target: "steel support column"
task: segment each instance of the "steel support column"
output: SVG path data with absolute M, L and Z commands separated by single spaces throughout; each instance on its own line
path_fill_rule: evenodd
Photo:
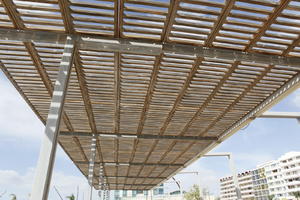
M 229 166 L 232 173 L 234 185 L 235 185 L 235 190 L 237 195 L 237 199 L 240 200 L 242 200 L 241 192 L 238 180 L 238 177 L 234 163 L 232 154 L 229 154 L 228 158 L 229 160 Z
M 99 167 L 99 189 L 98 194 L 100 198 L 100 200 L 103 198 L 104 194 L 103 195 L 104 183 L 104 168 L 102 164 L 100 162 Z
M 68 84 L 72 66 L 73 64 L 74 40 L 72 38 L 68 37 L 65 44 L 63 55 L 60 65 L 58 74 L 57 79 L 55 83 L 54 90 L 51 102 L 45 129 L 45 133 L 43 137 L 39 158 L 36 171 L 36 174 L 30 199 L 33 200 L 48 200 L 49 189 L 51 181 L 52 173 L 55 160 L 55 156 L 57 147 L 59 130 L 67 89 Z
M 95 134 L 93 134 L 92 137 L 91 144 L 91 148 L 89 161 L 88 174 L 88 182 L 90 186 L 90 190 L 89 199 L 92 200 L 93 188 L 94 169 L 95 162 L 96 148 L 96 143 L 97 139 Z

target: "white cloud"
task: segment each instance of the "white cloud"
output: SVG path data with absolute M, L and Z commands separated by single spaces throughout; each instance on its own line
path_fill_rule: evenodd
M 235 153 L 234 155 L 234 159 L 235 161 L 238 165 L 238 169 L 245 170 L 250 167 L 251 169 L 257 166 L 258 165 L 274 159 L 274 157 L 272 154 L 266 153 L 253 152 L 249 153 Z
M 31 169 L 27 169 L 25 173 L 23 174 L 13 170 L 0 170 L 0 194 L 6 191 L 5 195 L 0 199 L 8 199 L 11 194 L 16 194 L 19 200 L 28 200 L 29 194 L 31 192 L 34 175 L 34 171 L 31 167 Z M 72 194 L 76 195 L 78 186 L 79 190 L 79 200 L 83 200 L 83 194 L 85 199 L 86 199 L 90 190 L 87 180 L 83 177 L 75 176 L 71 175 L 67 175 L 59 171 L 54 173 L 52 180 L 52 184 L 49 196 L 49 200 L 55 200 L 60 199 L 57 193 L 54 189 L 54 185 L 57 188 L 61 196 L 65 199 L 65 197 Z M 95 190 L 93 194 L 95 200 L 97 196 Z
M 300 108 L 300 89 L 299 89 L 295 91 L 295 96 L 292 101 L 293 101 L 294 105 Z
M 16 194 L 19 200 L 20 199 L 27 199 L 31 186 L 32 183 L 33 171 L 32 169 L 28 169 L 25 174 L 21 174 L 13 170 L 0 170 L 0 193 L 6 191 L 5 195 L 1 198 L 5 199 L 9 199 L 7 198 L 12 194 Z
M 0 128 L 1 126 L 0 136 L 10 136 L 12 137 L 26 139 L 39 138 L 39 135 L 43 133 L 44 126 L 43 125 L 23 99 L 9 81 L 0 74 L 0 91 L 1 95 L 0 102 Z

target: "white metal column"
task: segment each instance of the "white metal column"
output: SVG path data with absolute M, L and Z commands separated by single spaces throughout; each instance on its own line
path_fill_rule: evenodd
M 91 148 L 89 161 L 88 174 L 88 182 L 90 186 L 90 190 L 89 199 L 92 200 L 93 188 L 94 169 L 95 162 L 96 148 L 96 143 L 97 139 L 95 134 L 93 134 L 92 137 L 91 144 Z
M 233 181 L 234 182 L 236 195 L 238 200 L 242 200 L 241 192 L 238 180 L 238 177 L 235 166 L 233 159 L 233 157 L 232 153 L 209 153 L 211 154 L 206 154 L 202 156 L 205 157 L 211 157 L 224 156 L 228 158 L 229 160 L 229 165 L 231 173 L 232 173 Z
M 60 65 L 58 74 L 57 79 L 55 83 L 54 90 L 46 124 L 45 133 L 43 137 L 39 158 L 36 171 L 36 174 L 30 199 L 33 200 L 47 200 L 48 198 L 49 190 L 55 158 L 57 146 L 59 130 L 62 115 L 66 93 L 72 66 L 73 64 L 74 40 L 68 37 L 65 44 L 63 55 Z
M 104 193 L 103 195 L 104 183 L 104 169 L 102 163 L 100 163 L 99 166 L 99 189 L 98 193 L 99 197 L 100 200 L 103 199 Z
M 232 154 L 229 154 L 228 158 L 229 160 L 229 166 L 233 177 L 233 181 L 235 186 L 235 190 L 237 195 L 237 199 L 240 200 L 242 200 L 242 197 L 240 188 L 238 180 L 238 177 L 234 163 Z

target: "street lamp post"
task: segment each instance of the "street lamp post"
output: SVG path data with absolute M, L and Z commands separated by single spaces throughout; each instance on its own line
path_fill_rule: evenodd
M 173 176 L 172 178 L 175 182 L 177 185 L 179 189 L 179 190 L 182 200 L 184 199 L 183 196 L 182 186 L 181 186 L 179 181 L 177 181 Z
M 235 186 L 235 189 L 237 197 L 238 200 L 242 200 L 241 193 L 238 181 L 238 177 L 236 171 L 235 165 L 234 164 L 233 157 L 232 153 L 227 153 L 228 152 L 224 153 L 212 153 L 204 155 L 202 156 L 205 157 L 224 157 L 224 156 L 228 158 L 229 160 L 229 166 L 233 177 L 233 181 Z
M 196 171 L 183 171 L 185 172 L 180 172 L 177 174 L 197 174 L 198 175 L 199 185 L 198 183 L 199 189 L 199 193 L 201 197 L 201 193 L 200 180 L 200 173 Z

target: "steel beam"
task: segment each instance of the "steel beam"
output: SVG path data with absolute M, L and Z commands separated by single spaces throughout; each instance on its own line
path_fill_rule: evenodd
M 62 59 L 60 65 L 57 79 L 55 83 L 53 95 L 51 102 L 45 129 L 45 133 L 43 137 L 35 178 L 31 195 L 30 200 L 47 200 L 49 191 L 54 163 L 58 140 L 59 130 L 67 89 L 68 84 L 73 63 L 74 47 L 74 40 L 70 38 L 67 38 L 65 45 Z
M 269 112 L 265 112 L 259 116 L 257 117 L 260 118 L 296 118 L 296 119 L 300 118 L 300 112 L 273 112 L 267 111 Z
M 153 187 L 157 185 L 155 184 L 131 184 L 117 183 L 109 183 L 109 186 L 113 185 L 120 186 L 139 186 L 144 187 L 147 186 L 145 187 L 149 186 Z
M 153 177 L 139 176 L 106 176 L 106 178 L 131 178 L 146 179 L 161 179 L 162 180 L 166 178 L 167 177 Z
M 119 38 L 115 39 L 110 39 L 105 37 L 74 34 L 70 34 L 69 36 L 78 41 L 79 47 L 85 49 L 106 51 L 115 52 L 122 52 L 153 55 L 159 55 L 162 53 L 175 53 L 196 55 L 200 57 L 204 57 L 215 58 L 238 61 L 242 61 L 277 65 L 288 65 L 298 67 L 300 62 L 300 58 L 294 57 L 284 57 L 275 55 L 271 55 L 259 53 L 251 53 L 235 50 L 216 48 L 201 47 L 192 45 L 188 45 L 168 43 L 162 43 L 141 39 L 123 39 Z M 36 42 L 55 43 L 63 44 L 65 39 L 68 35 L 61 33 L 57 33 L 46 31 L 22 30 L 0 28 L 0 40 L 7 40 L 27 42 L 36 41 Z
M 151 135 L 145 134 L 137 135 L 133 134 L 113 133 L 97 133 L 96 136 L 100 137 L 104 137 L 123 138 L 128 138 L 137 139 L 135 138 L 142 139 L 156 139 L 163 140 L 161 139 L 174 140 L 186 140 L 197 141 L 195 140 L 204 141 L 211 141 L 218 140 L 218 138 L 216 137 L 204 136 L 206 137 L 200 136 L 182 136 L 162 135 Z M 92 135 L 92 133 L 84 132 L 69 132 L 61 131 L 60 134 L 60 136 L 72 136 L 87 137 L 91 137 Z
M 105 184 L 104 173 L 103 165 L 101 163 L 99 166 L 99 179 L 98 194 L 100 198 L 100 200 L 104 197 L 104 188 Z
M 184 165 L 182 164 L 174 164 L 158 163 L 132 163 L 134 162 L 130 163 L 123 163 L 107 162 L 95 162 L 95 164 L 103 164 L 105 166 L 144 166 L 142 165 L 147 166 L 154 166 L 163 167 L 174 166 L 179 167 Z M 79 164 L 89 164 L 89 162 L 83 161 L 74 161 L 74 163 Z
M 88 170 L 88 182 L 90 186 L 90 190 L 89 199 L 92 200 L 93 188 L 94 169 L 95 162 L 96 150 L 96 143 L 97 139 L 95 135 L 96 134 L 92 134 L 90 153 L 89 163 Z

